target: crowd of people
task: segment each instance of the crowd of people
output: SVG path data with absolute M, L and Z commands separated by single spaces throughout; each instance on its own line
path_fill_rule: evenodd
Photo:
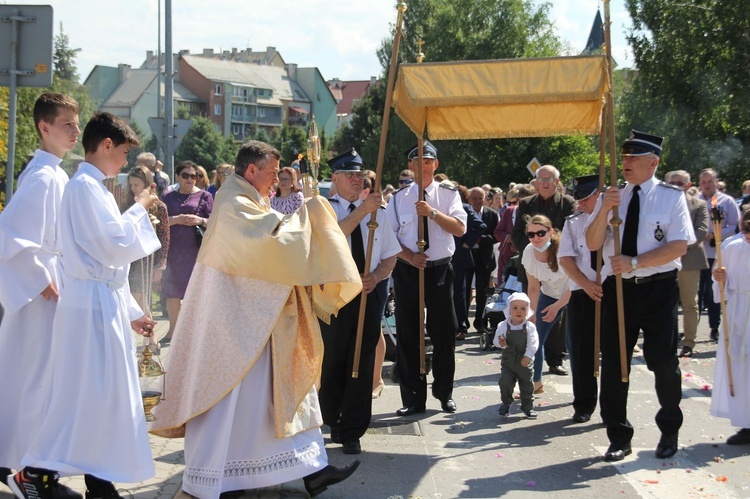
M 354 474 L 360 461 L 341 467 L 329 466 L 321 426 L 330 427 L 330 440 L 347 454 L 360 455 L 374 400 L 382 392 L 383 336 L 380 323 L 390 294 L 395 297 L 396 365 L 401 404 L 395 415 L 409 418 L 426 412 L 429 392 L 446 414 L 459 411 L 454 398 L 456 344 L 474 331 L 490 335 L 501 352 L 499 415 L 509 415 L 517 398 L 525 418 L 536 419 L 535 396 L 544 392 L 543 373 L 567 376 L 566 357 L 573 379 L 573 422 L 588 422 L 599 407 L 610 444 L 602 459 L 616 462 L 631 454 L 634 429 L 627 417 L 630 359 L 642 334 L 645 365 L 653 372 L 659 404 L 655 419 L 661 434 L 654 454 L 667 459 L 677 452 L 682 420 L 680 358 L 694 355 L 698 314 L 707 309 L 711 340 L 719 342 L 711 413 L 741 428 L 727 443 L 750 444 L 749 330 L 750 180 L 737 200 L 723 193 L 717 171 L 702 169 L 696 191 L 688 171 L 676 170 L 656 179 L 664 138 L 633 130 L 621 146 L 623 186 L 603 188 L 595 174 L 572 179 L 567 193 L 555 166 L 541 166 L 529 184 L 464 187 L 439 172 L 438 148 L 428 141 L 407 149 L 397 188 L 383 189 L 354 147 L 331 159 L 333 195 L 304 198 L 294 165 L 282 168 L 280 151 L 260 141 L 243 143 L 233 165 L 219 164 L 211 174 L 192 161 L 180 162 L 172 184 L 151 152 L 137 156 L 119 205 L 102 181 L 118 174 L 138 139 L 125 122 L 108 113 L 95 113 L 81 135 L 86 158 L 70 180 L 59 164 L 80 138 L 77 103 L 63 94 L 46 93 L 37 100 L 34 116 L 41 146 L 20 177 L 17 193 L 0 216 L 0 299 L 6 312 L 0 324 L 0 373 L 23 370 L 23 382 L 8 388 L 0 415 L 0 475 L 18 498 L 83 497 L 59 482 L 60 475 L 84 475 L 87 499 L 121 497 L 113 482 L 140 482 L 155 474 L 147 434 L 185 438 L 184 492 L 199 498 L 236 497 L 246 491 L 302 478 L 310 496 Z M 155 343 L 150 290 L 157 282 L 171 325 L 159 344 L 168 348 L 166 390 L 171 395 L 155 408 L 156 421 L 145 425 L 131 330 Z M 504 292 L 511 276 L 521 284 L 506 299 L 502 320 L 492 320 L 484 306 L 492 294 Z M 601 379 L 595 375 L 597 329 L 601 338 Z M 432 378 L 428 383 L 424 333 L 429 338 Z M 684 317 L 682 334 L 676 319 L 680 302 Z M 597 328 L 595 308 L 603 311 Z

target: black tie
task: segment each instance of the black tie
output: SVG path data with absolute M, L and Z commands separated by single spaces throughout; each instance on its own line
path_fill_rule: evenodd
M 429 247 L 429 238 L 428 221 L 428 217 L 424 217 L 422 218 L 423 222 L 423 236 L 426 244 L 425 245 L 424 250 L 426 251 Z M 424 195 L 424 196 L 425 201 L 427 196 L 427 192 L 423 191 Z
M 351 240 L 352 254 L 360 274 L 364 274 L 365 262 L 365 254 L 363 241 L 361 228 L 359 224 L 357 225 L 351 234 Z M 352 202 L 349 206 L 349 211 L 352 212 L 356 207 Z
M 635 186 L 632 192 L 632 196 L 628 206 L 625 223 L 621 253 L 625 255 L 633 257 L 638 255 L 637 246 L 637 240 L 640 206 L 640 202 L 638 193 L 640 190 L 640 186 Z

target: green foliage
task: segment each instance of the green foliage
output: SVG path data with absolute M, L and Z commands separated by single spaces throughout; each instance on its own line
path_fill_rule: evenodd
M 673 2 L 669 0 L 628 0 L 626 4 L 633 19 L 633 29 L 628 36 L 639 72 L 630 90 L 622 99 L 619 131 L 622 136 L 631 128 L 646 130 L 667 137 L 660 171 L 683 169 L 694 174 L 706 167 L 715 167 L 728 183 L 729 190 L 737 190 L 750 169 L 750 39 L 750 12 L 744 0 L 703 0 L 696 2 Z
M 53 47 L 54 47 L 53 57 L 54 67 L 54 75 L 63 80 L 74 82 L 79 82 L 79 77 L 75 61 L 77 53 L 80 49 L 71 49 L 69 36 L 64 31 L 62 21 L 60 24 L 60 30 L 58 34 L 54 39 Z
M 278 149 L 281 154 L 281 166 L 289 165 L 297 158 L 297 154 L 306 151 L 307 145 L 307 130 L 298 126 L 291 126 L 284 124 L 278 134 L 271 138 L 271 144 Z
M 540 57 L 561 55 L 567 48 L 553 33 L 554 27 L 548 17 L 549 3 L 538 6 L 535 2 L 520 0 L 469 0 L 462 2 L 447 0 L 426 0 L 410 3 L 405 15 L 404 32 L 400 47 L 399 62 L 412 62 L 416 58 L 418 38 L 424 39 L 425 62 Z M 468 186 L 488 183 L 505 187 L 511 182 L 527 182 L 531 177 L 525 166 L 535 156 L 543 163 L 552 163 L 560 169 L 565 181 L 576 175 L 595 172 L 598 164 L 598 142 L 585 137 L 552 137 L 548 138 L 456 141 L 441 141 L 435 144 L 439 149 L 440 169 L 452 179 Z M 360 152 L 368 168 L 375 169 L 380 139 L 381 122 L 385 103 L 385 75 L 354 108 L 351 124 L 336 131 L 332 149 L 338 152 L 353 146 Z M 392 112 L 389 125 L 382 184 L 396 182 L 399 171 L 407 167 L 404 151 L 416 142 L 414 135 L 396 114 Z M 392 48 L 392 40 L 384 40 L 377 54 L 387 76 Z
M 136 135 L 141 143 L 141 145 L 137 147 L 130 147 L 127 157 L 127 161 L 129 166 L 125 168 L 127 169 L 134 165 L 136 161 L 136 157 L 143 151 L 147 150 L 144 146 L 144 133 L 142 129 L 137 122 L 133 121 L 129 123 L 129 125 Z
M 207 118 L 201 117 L 192 117 L 193 123 L 180 145 L 175 154 L 175 164 L 185 160 L 191 160 L 202 166 L 208 171 L 215 169 L 218 164 L 225 162 L 233 164 L 235 157 L 228 156 L 227 143 L 225 139 L 216 129 L 214 122 Z

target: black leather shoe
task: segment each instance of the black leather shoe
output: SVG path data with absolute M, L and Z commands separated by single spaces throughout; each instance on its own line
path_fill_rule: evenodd
M 550 366 L 549 369 L 549 373 L 557 375 L 564 376 L 568 375 L 568 372 L 563 366 L 559 365 L 557 366 Z
M 343 454 L 361 454 L 361 447 L 359 439 L 353 439 L 351 440 L 345 440 L 343 443 Z
M 457 408 L 455 401 L 452 399 L 448 399 L 444 401 L 441 401 L 441 407 L 444 412 L 452 413 L 456 412 Z
M 678 449 L 678 434 L 675 434 L 669 435 L 662 435 L 656 449 L 655 454 L 657 458 L 662 459 L 666 459 L 671 457 L 675 455 Z
M 304 483 L 306 490 L 311 497 L 317 496 L 327 489 L 328 486 L 338 483 L 346 479 L 356 470 L 361 461 L 355 459 L 352 463 L 345 467 L 339 468 L 329 465 L 322 469 L 314 473 L 303 478 Z
M 574 422 L 579 423 L 584 423 L 590 421 L 591 417 L 591 415 L 587 413 L 583 412 L 575 412 L 572 418 Z
M 679 354 L 679 357 L 692 357 L 693 355 L 693 350 L 691 347 L 687 346 L 683 346 Z
M 425 412 L 425 408 L 419 408 L 415 406 L 405 406 L 395 412 L 399 416 L 409 416 L 415 414 L 420 414 Z
M 628 455 L 632 454 L 632 449 L 629 443 L 624 446 L 620 448 L 616 447 L 614 444 L 610 446 L 605 454 L 604 453 L 603 460 L 606 462 L 614 462 L 623 460 Z
M 730 436 L 727 440 L 727 445 L 743 445 L 750 444 L 750 429 L 744 428 L 740 430 L 734 435 Z

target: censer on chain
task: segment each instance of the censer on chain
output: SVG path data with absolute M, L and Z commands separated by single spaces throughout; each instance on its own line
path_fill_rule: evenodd
M 153 359 L 154 351 L 158 352 L 158 344 L 153 336 L 146 338 L 138 359 L 138 369 L 146 422 L 154 421 L 155 417 L 151 414 L 151 410 L 164 398 L 165 378 L 165 372 L 160 362 L 158 353 L 156 355 L 157 359 Z M 154 255 L 152 254 L 142 259 L 141 272 L 142 293 L 144 310 L 145 315 L 151 318 L 151 308 Z M 156 206 L 149 213 L 150 221 L 154 227 L 159 223 L 159 219 L 155 216 Z M 160 376 L 161 382 L 156 381 Z

